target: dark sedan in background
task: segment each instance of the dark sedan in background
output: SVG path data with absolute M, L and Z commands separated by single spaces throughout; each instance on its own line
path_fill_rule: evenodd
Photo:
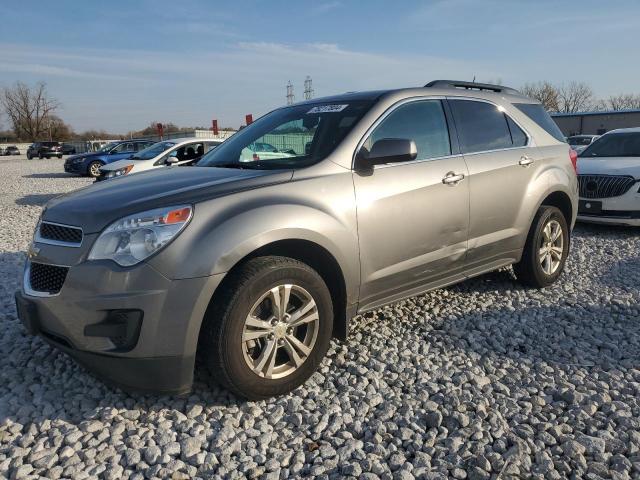
M 62 158 L 62 147 L 60 143 L 56 141 L 44 141 L 40 142 L 36 142 L 29 146 L 26 155 L 27 155 L 27 159 L 31 160 L 32 158 L 37 157 L 41 159 L 46 158 L 54 157 Z
M 154 143 L 153 141 L 141 140 L 128 140 L 126 141 L 111 142 L 96 152 L 89 152 L 71 156 L 66 159 L 64 165 L 65 172 L 77 174 L 97 178 L 100 174 L 100 168 L 105 165 L 129 157 L 135 153 L 146 148 Z

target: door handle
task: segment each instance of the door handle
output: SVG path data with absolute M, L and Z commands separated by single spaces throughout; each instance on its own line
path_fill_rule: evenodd
M 464 174 L 457 174 L 453 172 L 448 172 L 442 180 L 442 183 L 446 185 L 452 186 L 456 185 L 465 178 Z
M 526 167 L 533 163 L 534 161 L 534 160 L 527 156 L 522 156 L 519 162 L 519 165 L 522 166 Z

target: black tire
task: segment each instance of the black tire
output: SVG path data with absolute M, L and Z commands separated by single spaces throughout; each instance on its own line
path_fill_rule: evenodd
M 88 165 L 87 170 L 87 176 L 94 178 L 96 178 L 100 176 L 99 168 L 104 165 L 103 164 L 103 163 L 99 161 L 93 161 Z
M 58 159 L 62 159 L 62 155 L 58 155 L 58 157 L 57 155 Z
M 536 288 L 544 288 L 554 283 L 560 276 L 564 268 L 569 251 L 570 235 L 568 224 L 566 219 L 563 214 L 557 207 L 549 206 L 541 206 L 535 216 L 528 235 L 520 262 L 514 264 L 513 269 L 518 280 L 525 285 Z M 539 251 L 545 246 L 543 229 L 552 221 L 558 222 L 562 230 L 562 255 L 559 261 L 560 262 L 556 270 L 549 274 L 544 271 L 539 255 Z
M 325 356 L 330 342 L 333 325 L 333 308 L 330 293 L 325 283 L 318 273 L 306 264 L 288 257 L 267 256 L 254 258 L 243 265 L 226 279 L 211 305 L 201 331 L 199 350 L 202 359 L 218 382 L 237 395 L 252 400 L 264 399 L 290 392 L 306 381 L 316 370 Z M 255 373 L 245 360 L 244 347 L 242 340 L 243 328 L 251 309 L 264 293 L 277 285 L 293 284 L 304 288 L 316 303 L 318 316 L 316 340 L 309 354 L 299 367 L 282 378 L 270 379 Z
M 39 159 L 43 159 L 44 158 L 42 153 L 39 153 L 38 155 Z
M 30 160 L 32 159 L 32 157 L 30 153 L 27 153 L 27 159 Z

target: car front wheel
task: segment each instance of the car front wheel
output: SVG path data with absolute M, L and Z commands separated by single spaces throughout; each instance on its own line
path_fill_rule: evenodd
M 237 395 L 253 400 L 262 399 L 287 393 L 298 387 L 315 372 L 325 355 L 329 345 L 333 324 L 333 308 L 329 290 L 320 275 L 308 265 L 290 258 L 269 256 L 252 259 L 230 275 L 212 303 L 202 330 L 200 351 L 213 376 L 223 385 Z
M 101 173 L 100 170 L 103 164 L 99 161 L 95 161 L 90 163 L 87 170 L 89 176 L 95 178 L 99 177 Z
M 563 271 L 569 251 L 570 234 L 567 222 L 563 214 L 558 208 L 550 206 L 542 206 L 537 212 L 528 235 L 521 260 L 514 267 L 514 271 L 518 280 L 527 285 L 537 288 L 543 288 L 555 282 Z

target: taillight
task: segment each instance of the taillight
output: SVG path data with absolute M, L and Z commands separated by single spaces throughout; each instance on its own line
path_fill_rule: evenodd
M 577 167 L 578 153 L 574 150 L 571 148 L 570 147 L 569 153 L 570 159 L 575 172 L 577 175 Z
M 255 153 L 253 153 L 253 157 L 252 157 L 254 161 L 259 161 L 260 159 L 259 155 Z

